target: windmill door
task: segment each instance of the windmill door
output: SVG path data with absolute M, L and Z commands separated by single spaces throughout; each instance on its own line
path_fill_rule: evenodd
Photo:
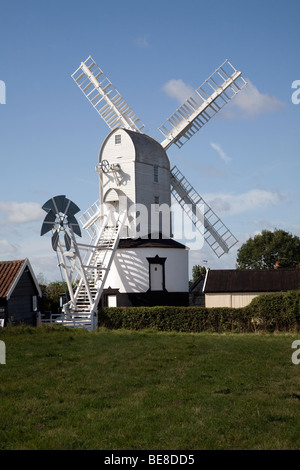
M 117 296 L 115 295 L 108 295 L 107 297 L 107 301 L 108 307 L 117 307 Z
M 159 291 L 163 290 L 164 286 L 162 285 L 164 284 L 163 279 L 163 270 L 164 268 L 162 264 L 157 264 L 151 263 L 150 266 L 150 289 L 154 291 Z

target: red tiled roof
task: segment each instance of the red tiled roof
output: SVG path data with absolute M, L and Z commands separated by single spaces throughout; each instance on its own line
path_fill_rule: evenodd
M 5 298 L 9 292 L 10 289 L 16 279 L 22 268 L 26 260 L 17 260 L 15 261 L 0 261 L 0 298 Z

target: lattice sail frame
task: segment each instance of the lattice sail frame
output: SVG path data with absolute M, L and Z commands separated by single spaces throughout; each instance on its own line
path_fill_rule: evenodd
M 111 130 L 119 128 L 123 128 L 143 133 L 147 131 L 146 127 L 133 111 L 119 92 L 115 89 L 110 81 L 104 73 L 98 66 L 90 55 L 85 61 L 81 63 L 77 70 L 71 76 L 75 82 L 98 113 L 103 119 Z
M 212 209 L 192 186 L 176 166 L 171 169 L 171 192 L 173 196 L 192 221 L 194 225 L 214 252 L 218 258 L 229 251 L 238 241 L 232 233 Z
M 235 69 L 227 59 L 221 66 L 217 68 L 213 74 L 199 87 L 193 93 L 165 122 L 159 129 L 166 138 L 161 144 L 166 150 L 173 144 L 180 148 L 232 99 L 235 95 L 241 91 L 247 83 L 245 79 L 241 76 L 241 72 Z

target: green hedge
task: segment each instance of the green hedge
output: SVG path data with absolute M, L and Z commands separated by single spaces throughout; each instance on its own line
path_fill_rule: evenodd
M 287 292 L 282 292 L 262 295 L 255 298 L 253 300 L 249 306 L 245 307 L 245 310 L 249 311 L 252 318 L 252 327 L 254 331 L 277 331 L 296 332 L 300 331 L 300 291 L 291 291 Z
M 237 309 L 227 308 L 183 307 L 160 306 L 154 307 L 127 307 L 103 308 L 99 310 L 99 326 L 117 330 L 121 328 L 134 330 L 145 329 L 153 329 L 161 331 L 200 332 L 250 332 L 261 331 L 272 332 L 277 331 L 296 332 L 300 331 L 300 291 L 293 291 L 284 293 L 268 294 L 257 297 L 246 307 Z

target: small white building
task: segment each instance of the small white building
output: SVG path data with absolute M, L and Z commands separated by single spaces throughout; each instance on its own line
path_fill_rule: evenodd
M 100 197 L 105 211 L 111 205 L 118 211 L 125 208 L 128 215 L 115 257 L 113 261 L 103 290 L 102 301 L 103 306 L 173 305 L 188 305 L 189 292 L 188 275 L 188 248 L 172 238 L 171 213 L 170 163 L 166 152 L 158 142 L 147 135 L 124 129 L 116 129 L 109 134 L 100 150 L 98 171 L 99 175 Z
M 143 305 L 147 306 L 162 305 L 188 305 L 188 288 L 187 284 L 188 274 L 188 252 L 185 246 L 171 239 L 148 240 L 144 239 L 121 239 L 103 291 L 102 306 L 138 306 Z
M 277 268 L 279 269 L 259 270 L 253 269 L 245 270 L 208 270 L 203 289 L 205 296 L 205 307 L 226 307 L 239 308 L 248 305 L 256 296 L 268 293 L 281 292 L 300 289 L 300 269 L 291 269 Z

